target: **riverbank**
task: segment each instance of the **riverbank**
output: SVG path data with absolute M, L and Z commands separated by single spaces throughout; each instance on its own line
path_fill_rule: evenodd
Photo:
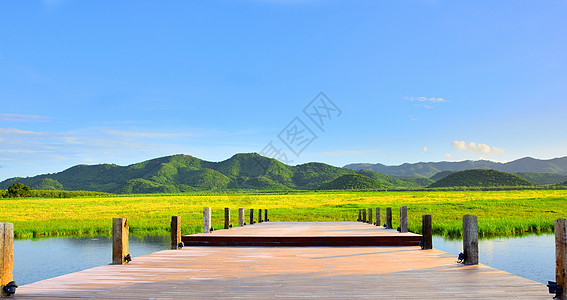
M 397 227 L 398 219 L 397 209 L 404 205 L 408 207 L 408 221 L 410 231 L 419 233 L 421 229 L 421 214 L 432 214 L 434 234 L 444 236 L 461 236 L 463 214 L 476 214 L 479 219 L 479 233 L 481 237 L 514 235 L 529 233 L 552 232 L 554 219 L 567 217 L 567 190 L 523 190 L 519 191 L 438 191 L 430 192 L 416 191 L 394 192 L 324 192 L 273 194 L 144 195 L 140 196 L 77 198 L 30 199 L 5 199 L 1 200 L 0 221 L 14 223 L 16 238 L 47 236 L 108 235 L 111 231 L 111 219 L 115 217 L 128 217 L 132 235 L 154 234 L 163 235 L 168 234 L 171 216 L 177 215 L 182 217 L 182 230 L 185 235 L 202 231 L 202 207 L 212 206 L 214 228 L 222 228 L 225 207 L 232 208 L 231 219 L 237 220 L 237 208 L 266 208 L 270 210 L 270 220 L 275 221 L 354 221 L 357 216 L 357 209 L 381 207 L 384 220 L 386 207 L 392 207 L 394 213 L 393 224 Z

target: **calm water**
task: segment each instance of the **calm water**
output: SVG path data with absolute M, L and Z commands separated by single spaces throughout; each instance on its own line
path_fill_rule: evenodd
M 110 237 L 86 237 L 84 238 L 49 238 L 30 240 L 14 240 L 14 279 L 18 285 L 22 285 L 62 275 L 112 263 L 112 241 Z M 170 236 L 148 236 L 143 238 L 129 237 L 129 250 L 134 260 L 139 256 L 170 248 Z
M 14 244 L 14 280 L 21 285 L 111 263 L 112 257 L 112 240 L 108 237 L 87 238 L 54 238 L 31 240 L 16 240 Z M 484 240 L 479 241 L 480 262 L 517 275 L 543 283 L 555 279 L 555 248 L 553 235 L 530 236 Z M 139 256 L 170 248 L 170 241 L 168 236 L 148 236 L 143 238 L 130 237 L 130 252 L 134 260 Z M 435 248 L 455 255 L 455 262 L 457 254 L 462 251 L 462 240 L 446 240 L 440 237 L 434 237 L 433 243 Z

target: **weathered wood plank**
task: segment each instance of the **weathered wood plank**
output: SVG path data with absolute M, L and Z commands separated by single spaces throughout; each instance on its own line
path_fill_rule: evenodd
M 171 248 L 172 250 L 176 250 L 180 249 L 179 244 L 180 246 L 181 240 L 181 221 L 180 216 L 172 216 L 171 221 L 170 227 L 171 243 Z
M 392 209 L 391 207 L 387 207 L 386 210 L 386 229 L 392 229 Z
M 422 215 L 422 237 L 423 235 L 422 248 L 424 250 L 428 250 L 433 248 L 432 237 L 432 216 L 430 215 Z
M 567 298 L 567 256 L 567 219 L 556 219 L 554 223 L 555 231 L 555 237 L 556 269 L 556 283 L 563 289 L 563 293 L 558 293 L 556 299 L 566 300 Z
M 129 230 L 128 219 L 124 218 L 114 218 L 113 220 L 112 241 L 113 239 L 112 263 L 116 265 L 120 265 L 128 263 L 128 261 L 126 258 L 129 254 L 129 239 L 128 241 L 129 234 Z
M 464 265 L 475 265 L 479 263 L 478 240 L 478 229 L 477 216 L 473 215 L 463 215 L 463 252 L 465 256 Z
M 400 233 L 404 233 L 408 232 L 408 228 L 407 211 L 407 206 L 401 206 L 400 209 Z
M 13 248 L 14 228 L 12 223 L 0 223 L 0 293 L 2 297 L 6 296 L 2 288 L 6 285 L 13 280 Z
M 203 233 L 208 233 L 210 232 L 212 227 L 211 212 L 211 208 L 209 207 L 204 207 L 203 212 Z
M 239 214 L 239 227 L 240 227 L 244 226 L 245 220 L 245 212 L 244 208 L 239 208 L 238 212 Z
M 230 229 L 230 208 L 225 208 L 224 211 L 224 229 Z

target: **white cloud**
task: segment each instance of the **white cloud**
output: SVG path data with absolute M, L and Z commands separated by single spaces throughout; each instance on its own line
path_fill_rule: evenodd
M 494 147 L 492 147 L 486 144 L 479 144 L 472 142 L 468 143 L 468 144 L 464 141 L 459 141 L 455 140 L 451 144 L 453 148 L 460 152 L 463 151 L 471 153 L 480 154 L 499 154 L 504 152 L 504 150 L 500 148 Z
M 449 101 L 444 98 L 438 97 L 405 97 L 404 99 L 411 101 L 425 102 L 434 103 L 440 103 L 447 102 Z
M 445 157 L 450 159 L 454 157 L 449 153 L 445 153 L 444 157 L 445 155 Z
M 46 116 L 38 115 L 26 115 L 16 114 L 0 113 L 0 121 L 13 122 L 44 122 L 48 121 Z
M 339 151 L 325 152 L 321 153 L 324 155 L 333 156 L 339 156 L 356 155 L 360 155 L 369 153 L 376 152 L 376 150 L 350 150 L 346 150 L 344 151 Z
M 425 152 L 428 152 L 428 147 L 424 147 L 421 149 Z

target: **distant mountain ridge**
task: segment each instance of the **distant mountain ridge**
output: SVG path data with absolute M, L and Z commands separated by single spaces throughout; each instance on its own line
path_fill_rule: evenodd
M 469 160 L 457 162 L 431 162 L 407 163 L 396 166 L 388 166 L 380 163 L 374 164 L 363 163 L 349 164 L 343 167 L 355 170 L 368 170 L 384 174 L 398 178 L 409 178 L 424 177 L 429 178 L 438 173 L 444 171 L 462 171 L 472 169 L 491 169 L 503 172 L 512 173 L 526 172 L 531 173 L 549 173 L 554 174 L 567 175 L 567 157 L 556 158 L 547 160 L 542 160 L 529 157 L 525 157 L 520 159 L 505 163 L 482 160 L 475 161 Z
M 235 189 L 274 190 L 291 190 L 295 189 L 310 190 L 316 189 L 346 174 L 360 174 L 373 182 L 369 186 L 378 186 L 386 188 L 409 188 L 418 186 L 419 182 L 402 180 L 370 171 L 357 171 L 333 166 L 321 163 L 310 163 L 294 166 L 288 166 L 274 159 L 268 158 L 255 153 L 244 153 L 235 155 L 223 162 L 210 162 L 188 155 L 176 155 L 158 158 L 126 166 L 120 166 L 113 164 L 87 165 L 78 165 L 58 173 L 40 175 L 26 178 L 16 177 L 0 182 L 0 189 L 5 189 L 18 181 L 34 189 L 57 190 L 86 190 L 121 194 L 130 193 L 174 193 L 196 191 L 217 191 Z M 333 188 L 342 189 L 336 183 Z

